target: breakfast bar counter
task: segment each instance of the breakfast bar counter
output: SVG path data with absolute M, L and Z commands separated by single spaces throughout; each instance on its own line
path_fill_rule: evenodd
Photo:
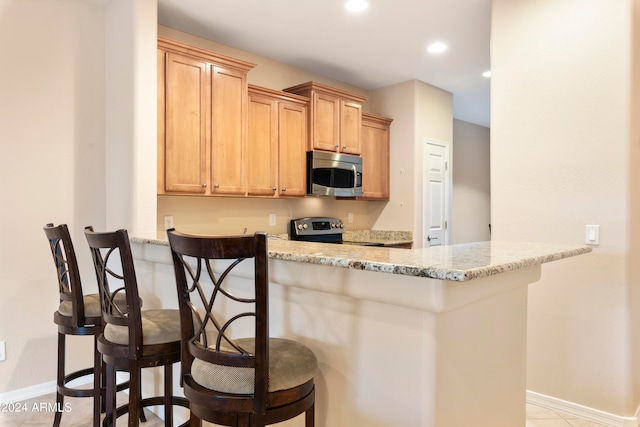
M 455 427 L 466 425 L 501 427 L 525 426 L 527 287 L 541 277 L 541 264 L 591 252 L 590 246 L 497 242 L 486 242 L 408 250 L 402 249 L 301 242 L 273 239 L 269 241 L 270 272 L 270 328 L 272 336 L 290 338 L 308 345 L 318 356 L 321 368 L 316 378 L 316 426 L 334 427 L 362 425 L 384 427 L 402 426 Z M 166 238 L 132 237 L 132 244 L 141 294 L 147 308 L 177 306 L 172 263 Z M 303 420 L 294 419 L 282 425 L 303 426 Z M 238 292 L 242 289 L 243 272 L 237 278 Z

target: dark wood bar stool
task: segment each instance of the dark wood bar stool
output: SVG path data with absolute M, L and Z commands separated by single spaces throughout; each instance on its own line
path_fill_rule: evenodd
M 181 361 L 181 341 L 179 311 L 170 309 L 141 310 L 138 288 L 128 234 L 126 230 L 102 233 L 94 232 L 91 227 L 86 227 L 85 233 L 92 255 L 97 277 L 101 299 L 101 308 L 104 325 L 103 331 L 98 338 L 98 349 L 106 366 L 106 417 L 103 425 L 115 425 L 118 417 L 128 412 L 128 426 L 137 426 L 144 407 L 159 405 L 164 405 L 166 426 L 173 426 L 173 405 L 189 407 L 188 401 L 184 398 L 173 395 L 172 365 Z M 143 398 L 141 394 L 141 368 L 164 366 L 164 396 Z M 117 369 L 128 370 L 130 377 L 129 403 L 115 409 L 115 382 Z M 121 296 L 125 297 L 127 310 L 123 311 L 114 301 Z M 182 425 L 189 425 L 188 421 Z
M 60 425 L 65 396 L 72 397 L 93 397 L 93 426 L 98 427 L 100 422 L 101 404 L 101 358 L 97 348 L 97 338 L 102 330 L 100 303 L 99 294 L 90 294 L 84 296 L 75 252 L 67 225 L 63 224 L 56 226 L 48 224 L 43 228 L 49 243 L 54 262 L 57 278 L 60 303 L 58 309 L 54 314 L 54 323 L 58 325 L 57 384 L 56 394 L 57 408 L 54 419 L 54 427 Z M 69 373 L 65 373 L 66 341 L 66 335 L 94 336 L 94 357 L 93 367 Z M 72 388 L 67 385 L 70 381 L 93 374 L 93 388 Z
M 184 235 L 172 229 L 168 233 L 174 266 L 180 311 L 183 349 L 182 364 L 184 393 L 191 405 L 191 426 L 201 425 L 201 420 L 228 426 L 261 426 L 282 422 L 305 412 L 306 427 L 314 427 L 315 390 L 314 379 L 319 364 L 314 353 L 304 345 L 287 339 L 269 338 L 268 315 L 268 270 L 267 237 L 264 232 L 250 236 L 210 237 Z M 243 288 L 243 296 L 234 295 L 229 288 L 229 282 L 239 279 L 228 275 L 242 261 L 253 262 L 251 284 Z M 234 327 L 244 328 L 249 334 L 233 333 Z M 245 285 L 247 272 L 242 269 L 240 281 Z

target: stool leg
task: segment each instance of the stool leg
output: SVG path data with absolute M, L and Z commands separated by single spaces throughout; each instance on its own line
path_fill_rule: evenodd
M 142 423 L 147 422 L 145 414 L 144 409 L 141 402 L 140 401 L 139 408 L 139 418 Z M 142 383 L 141 378 L 140 376 L 139 389 L 138 393 L 139 395 L 139 400 L 142 400 Z
M 164 397 L 165 419 L 165 427 L 172 427 L 173 423 L 173 414 L 172 395 L 173 391 L 172 370 L 172 364 L 168 364 L 164 366 Z
M 93 427 L 99 427 L 100 423 L 100 418 L 102 398 L 102 359 L 100 354 L 97 348 L 97 335 L 94 335 L 94 364 L 93 379 L 94 381 L 93 398 L 94 405 L 93 410 Z
M 315 425 L 315 416 L 314 418 L 315 412 L 315 403 L 313 403 L 309 409 L 307 409 L 305 416 L 305 427 L 314 427 Z
M 105 410 L 106 418 L 111 420 L 111 426 L 116 426 L 115 409 L 116 387 L 116 371 L 114 366 L 109 364 L 105 363 L 106 367 L 105 376 L 106 381 L 105 402 Z
M 128 413 L 128 427 L 139 427 L 139 414 L 144 410 L 140 407 L 141 393 L 140 368 L 135 363 L 131 363 L 129 371 L 130 375 L 129 379 L 130 385 Z
M 201 427 L 202 425 L 202 421 L 191 412 L 190 417 L 189 427 Z
M 101 405 L 101 412 L 104 413 L 106 412 L 106 386 L 107 382 L 106 369 L 106 365 L 103 361 L 101 355 L 100 357 L 101 368 L 100 373 L 100 383 Z
M 59 332 L 58 333 L 58 351 L 57 376 L 56 399 L 57 405 L 53 426 L 55 427 L 59 427 L 61 420 L 62 410 L 64 402 L 64 396 L 60 392 L 59 387 L 64 385 L 65 369 L 65 359 L 66 355 L 65 348 L 65 335 Z

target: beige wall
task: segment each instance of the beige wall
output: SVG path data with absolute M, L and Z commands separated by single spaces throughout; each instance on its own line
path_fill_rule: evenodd
M 377 229 L 393 229 L 411 231 L 415 216 L 415 205 L 413 195 L 415 184 L 413 180 L 416 166 L 413 161 L 415 148 L 416 107 L 415 92 L 415 82 L 409 81 L 372 91 L 370 97 L 370 107 L 373 113 L 394 118 L 391 128 L 390 145 L 390 191 L 391 197 L 389 202 L 381 203 L 372 206 L 373 227 Z
M 92 225 L 97 229 L 127 228 L 133 232 L 155 230 L 156 200 L 155 191 L 156 103 L 155 82 L 146 76 L 155 75 L 156 25 L 156 0 L 112 0 L 106 3 L 87 0 L 6 0 L 0 6 L 0 50 L 4 65 L 0 69 L 0 138 L 6 151 L 1 170 L 3 183 L 2 236 L 12 243 L 0 252 L 0 266 L 5 274 L 0 291 L 0 339 L 7 342 L 7 360 L 0 363 L 0 393 L 13 392 L 34 386 L 39 390 L 28 393 L 51 392 L 47 387 L 55 380 L 57 343 L 52 316 L 58 305 L 54 266 L 42 228 L 48 222 L 69 224 L 78 257 L 85 291 L 96 291 L 94 273 L 83 232 L 85 226 Z M 67 361 L 69 371 L 91 365 L 91 339 L 70 337 Z
M 639 188 L 640 184 L 640 121 L 636 119 L 640 116 L 640 0 L 633 0 L 632 50 L 631 85 L 631 134 L 628 164 L 630 185 L 628 194 L 629 200 L 629 252 L 629 309 L 630 313 L 629 320 L 630 325 L 640 325 L 640 192 Z M 634 327 L 629 331 L 630 349 L 630 359 L 636 363 L 631 363 L 632 377 L 630 401 L 632 405 L 638 405 L 640 401 L 640 355 L 640 327 Z
M 491 240 L 489 225 L 491 221 L 490 198 L 490 129 L 485 127 L 458 120 L 453 120 L 453 162 L 452 227 L 452 244 Z
M 419 81 L 414 80 L 371 91 L 370 108 L 372 112 L 394 118 L 391 129 L 390 187 L 391 191 L 391 200 L 384 206 L 372 205 L 371 216 L 374 223 L 373 228 L 378 229 L 411 230 L 414 234 L 414 248 L 422 246 L 421 237 L 422 233 L 423 155 L 424 138 L 429 138 L 448 142 L 451 149 L 453 128 L 452 103 L 452 94 L 443 90 Z
M 638 181 L 630 180 L 630 60 L 631 56 L 630 23 L 632 1 L 570 0 L 551 2 L 535 0 L 493 0 L 492 20 L 491 184 L 493 240 L 549 241 L 579 244 L 584 242 L 586 224 L 600 224 L 601 242 L 590 255 L 576 258 L 560 265 L 544 265 L 541 282 L 529 286 L 528 389 L 539 393 L 622 416 L 633 416 L 640 401 L 630 382 L 631 367 L 640 363 L 636 354 L 629 353 L 629 336 L 635 336 L 636 325 L 628 324 L 630 306 L 636 305 L 631 297 L 639 283 L 629 281 L 630 235 L 639 231 L 630 228 L 630 201 L 637 207 Z M 637 158 L 637 139 L 633 146 Z
M 158 35 L 222 54 L 257 64 L 248 74 L 248 83 L 279 90 L 309 81 L 314 81 L 330 85 L 348 91 L 368 96 L 368 90 L 355 86 L 295 67 L 261 56 L 212 41 L 164 26 L 158 26 Z
M 50 1 L 34 0 L 10 0 L 0 3 L 0 55 L 3 59 L 0 69 L 0 138 L 3 154 L 0 158 L 1 193 L 0 232 L 4 242 L 0 247 L 0 340 L 6 341 L 7 360 L 0 363 L 0 393 L 55 380 L 56 329 L 52 319 L 57 306 L 57 287 L 51 255 L 42 228 L 48 222 L 69 224 L 78 254 L 86 290 L 96 289 L 93 269 L 82 231 L 84 226 L 91 224 L 103 228 L 105 223 L 105 17 L 102 7 L 90 2 L 71 0 Z M 91 339 L 71 338 L 69 366 L 73 368 L 91 366 Z

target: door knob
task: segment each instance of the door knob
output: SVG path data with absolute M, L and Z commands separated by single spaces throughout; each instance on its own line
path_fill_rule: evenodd
M 437 240 L 438 238 L 434 236 L 428 235 L 427 237 L 427 241 L 431 242 L 429 241 L 433 240 Z

